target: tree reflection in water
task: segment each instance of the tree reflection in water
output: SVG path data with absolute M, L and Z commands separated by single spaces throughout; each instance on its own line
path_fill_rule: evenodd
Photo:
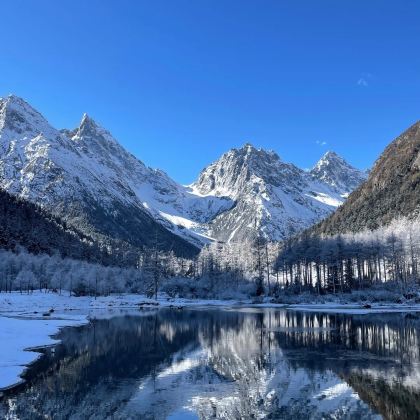
M 45 355 L 27 372 L 27 384 L 4 396 L 0 405 L 0 415 L 6 418 L 75 418 L 109 419 L 130 418 L 154 419 L 167 418 L 221 418 L 232 419 L 255 418 L 366 418 L 417 419 L 420 412 L 420 360 L 419 351 L 420 315 L 385 314 L 357 316 L 291 312 L 284 310 L 172 310 L 168 309 L 103 319 L 94 319 L 88 326 L 64 329 L 60 334 L 62 343 L 55 348 L 45 350 Z

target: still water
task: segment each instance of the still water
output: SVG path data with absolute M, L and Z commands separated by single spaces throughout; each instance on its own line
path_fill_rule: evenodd
M 64 329 L 59 336 L 63 343 L 45 351 L 45 355 L 27 372 L 27 384 L 3 397 L 0 403 L 0 417 L 14 419 L 274 419 L 420 419 L 420 314 L 395 314 L 357 315 L 306 313 L 266 309 L 186 309 L 182 310 L 164 309 L 115 316 L 108 319 L 93 319 L 87 326 Z

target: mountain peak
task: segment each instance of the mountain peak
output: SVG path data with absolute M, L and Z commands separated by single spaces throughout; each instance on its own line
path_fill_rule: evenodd
M 261 149 L 257 149 L 254 145 L 248 142 L 237 148 L 233 148 L 228 151 L 222 155 L 222 157 L 228 154 L 233 154 L 237 156 L 242 156 L 251 155 L 259 151 Z
M 81 125 L 86 122 L 91 120 L 91 119 L 87 113 L 85 113 L 87 112 L 83 113 L 80 125 Z
M 13 94 L 9 94 L 6 98 L 0 98 L 0 129 L 5 129 L 19 134 L 26 133 L 33 135 L 35 135 L 50 129 L 49 125 L 45 118 L 22 98 Z
M 255 150 L 257 150 L 258 149 L 249 142 L 246 142 L 240 149 L 240 150 L 244 150 L 246 152 L 251 152 Z
M 356 170 L 356 168 L 352 167 L 348 162 L 334 151 L 327 151 L 320 159 L 313 168 L 311 172 L 317 172 L 325 170 L 348 170 L 348 169 L 352 170 Z
M 255 191 L 262 191 L 266 185 L 270 185 L 277 186 L 284 183 L 286 178 L 294 176 L 299 176 L 302 171 L 291 164 L 284 163 L 274 151 L 257 148 L 248 142 L 239 148 L 234 148 L 223 154 L 220 158 L 209 165 L 201 172 L 197 181 L 193 184 L 196 191 L 203 195 L 212 194 L 218 196 L 226 196 L 234 199 L 244 191 L 254 188 Z
M 0 98 L 0 108 L 11 111 L 12 109 L 16 112 L 23 113 L 35 114 L 40 116 L 41 114 L 37 111 L 28 103 L 22 98 L 18 96 L 13 94 L 9 94 L 6 98 Z
M 355 168 L 351 165 L 334 151 L 327 151 L 310 172 L 311 176 L 315 179 L 325 182 L 332 187 L 343 196 L 346 196 L 365 180 L 367 176 L 366 173 Z
M 329 150 L 329 151 L 326 152 L 323 157 L 326 158 L 337 158 L 342 159 L 341 156 L 340 156 L 334 151 Z
M 105 140 L 109 142 L 116 143 L 117 142 L 108 131 L 101 126 L 92 118 L 86 113 L 84 113 L 78 128 L 74 132 L 75 134 L 73 138 L 76 140 L 85 139 L 93 140 L 94 139 L 101 141 Z
M 100 128 L 98 124 L 86 113 L 84 113 L 81 120 L 79 127 L 79 130 L 87 129 L 91 129 L 89 130 Z
M 332 162 L 339 162 L 346 165 L 350 166 L 345 160 L 344 158 L 343 158 L 334 151 L 329 150 L 325 153 L 317 163 L 315 166 L 316 167 L 320 165 L 324 165 L 329 164 Z
M 238 160 L 243 164 L 249 165 L 253 163 L 261 164 L 263 162 L 268 162 L 281 161 L 281 160 L 277 153 L 272 150 L 268 150 L 261 148 L 255 147 L 252 143 L 247 142 L 241 147 L 232 149 L 222 155 L 221 160 L 225 160 L 228 158 L 232 158 Z
M 25 104 L 28 106 L 30 105 L 22 98 L 14 94 L 10 94 L 3 98 L 0 98 L 0 101 L 3 101 L 9 104 L 14 104 L 12 103 L 19 104 Z

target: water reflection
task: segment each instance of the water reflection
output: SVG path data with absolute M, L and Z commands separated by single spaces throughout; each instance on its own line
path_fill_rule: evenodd
M 62 344 L 46 351 L 45 356 L 28 372 L 28 383 L 21 389 L 4 397 L 0 405 L 0 415 L 7 418 L 135 419 L 173 419 L 206 418 L 235 419 L 262 418 L 280 419 L 363 418 L 416 419 L 420 417 L 420 356 L 419 352 L 420 316 L 399 314 L 359 316 L 302 313 L 270 310 L 235 311 L 221 310 L 169 310 L 92 320 L 89 326 L 65 329 L 61 334 Z

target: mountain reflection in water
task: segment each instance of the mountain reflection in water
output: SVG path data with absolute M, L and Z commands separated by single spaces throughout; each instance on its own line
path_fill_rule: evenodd
M 191 309 L 178 310 L 165 309 L 103 319 L 93 319 L 87 326 L 64 329 L 59 336 L 63 343 L 52 349 L 45 350 L 45 355 L 28 370 L 26 385 L 5 395 L 0 402 L 1 418 L 38 419 L 194 419 L 198 418 L 235 419 L 262 418 L 275 419 L 368 418 L 420 419 L 420 359 L 419 352 L 420 314 L 394 314 L 358 315 L 305 313 L 268 309 L 255 310 Z

